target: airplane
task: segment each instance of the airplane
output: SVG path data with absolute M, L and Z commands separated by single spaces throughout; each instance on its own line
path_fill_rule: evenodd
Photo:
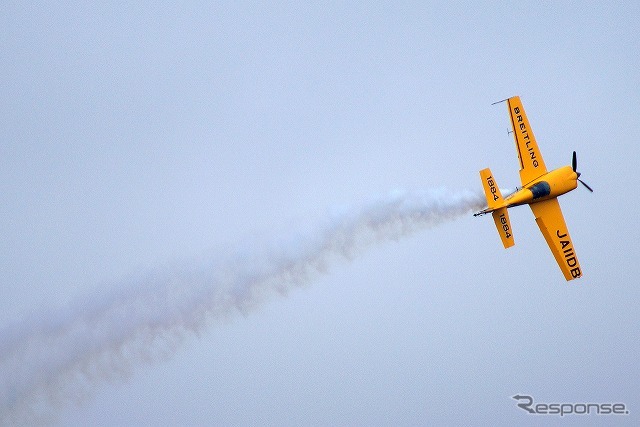
M 528 204 L 533 211 L 537 224 L 567 281 L 582 277 L 582 272 L 557 197 L 577 188 L 579 182 L 592 192 L 591 188 L 579 178 L 581 174 L 577 170 L 577 158 L 574 150 L 571 166 L 564 166 L 551 171 L 547 170 L 521 101 L 518 95 L 492 104 L 493 105 L 506 101 L 509 111 L 513 132 L 520 166 L 520 175 L 522 186 L 517 188 L 515 192 L 503 198 L 492 172 L 487 168 L 480 171 L 481 179 L 487 202 L 487 208 L 473 215 L 478 216 L 491 213 L 505 249 L 515 245 L 507 208 Z

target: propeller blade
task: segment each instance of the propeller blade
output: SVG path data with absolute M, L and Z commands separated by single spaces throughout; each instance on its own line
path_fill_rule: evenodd
M 579 179 L 577 180 L 582 184 L 591 192 L 593 192 L 593 189 L 583 181 Z
M 573 151 L 572 163 L 572 167 L 574 172 L 577 172 L 577 160 L 576 151 Z

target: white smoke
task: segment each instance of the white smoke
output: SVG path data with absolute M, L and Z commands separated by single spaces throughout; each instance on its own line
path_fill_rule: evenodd
M 170 356 L 187 334 L 198 332 L 211 323 L 239 312 L 246 313 L 274 293 L 282 293 L 309 282 L 314 276 L 326 272 L 333 262 L 343 259 L 350 260 L 362 250 L 376 243 L 393 240 L 455 218 L 481 207 L 485 200 L 482 194 L 471 192 L 453 193 L 443 190 L 417 194 L 397 192 L 373 202 L 361 209 L 336 214 L 327 225 L 290 241 L 261 251 L 247 250 L 226 261 L 215 259 L 155 271 L 145 278 L 109 291 L 81 299 L 58 312 L 44 312 L 0 331 L 0 424 L 31 424 L 51 421 L 58 406 L 86 399 L 97 382 L 127 377 L 135 366 Z

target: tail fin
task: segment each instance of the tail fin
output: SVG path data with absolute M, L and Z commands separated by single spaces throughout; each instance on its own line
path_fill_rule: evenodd
M 487 202 L 488 208 L 484 212 L 492 212 L 493 219 L 503 244 L 506 249 L 514 245 L 514 240 L 507 209 L 504 205 L 504 200 L 496 182 L 489 168 L 480 171 L 481 178 Z

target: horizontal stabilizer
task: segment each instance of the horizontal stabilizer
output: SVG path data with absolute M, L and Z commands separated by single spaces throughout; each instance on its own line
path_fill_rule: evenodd
M 509 218 L 508 212 L 506 207 L 502 207 L 492 212 L 492 215 L 497 229 L 500 236 L 505 249 L 510 247 L 515 244 Z
M 504 201 L 500 191 L 494 178 L 489 168 L 487 168 L 480 171 L 481 180 L 485 194 L 489 211 L 502 206 Z
M 480 171 L 481 179 L 487 202 L 488 208 L 474 215 L 480 215 L 491 212 L 497 229 L 505 249 L 514 245 L 514 240 L 507 209 L 499 188 L 489 168 L 487 168 Z

